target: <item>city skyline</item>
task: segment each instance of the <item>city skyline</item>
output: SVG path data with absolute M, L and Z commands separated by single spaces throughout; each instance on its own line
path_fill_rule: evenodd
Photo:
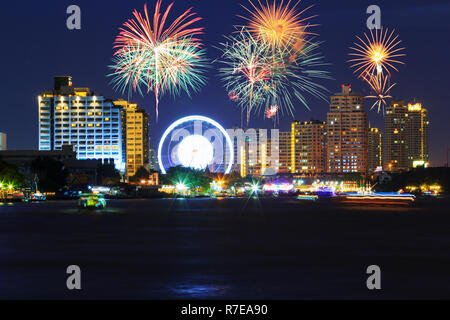
M 357 0 L 247 0 L 213 1 L 198 0 L 60 1 L 2 2 L 3 49 L 0 53 L 2 59 L 0 133 L 0 300 L 146 300 L 152 313 L 161 310 L 166 318 L 221 317 L 280 318 L 279 310 L 298 313 L 297 301 L 333 301 L 450 299 L 450 247 L 448 227 L 450 220 L 450 166 L 448 65 L 450 2 L 439 0 L 407 0 L 373 2 Z
M 149 113 L 150 123 L 150 146 L 155 149 L 164 129 L 170 123 L 184 114 L 204 114 L 214 119 L 220 118 L 224 126 L 230 128 L 240 122 L 240 110 L 228 98 L 218 78 L 210 71 L 208 84 L 201 92 L 190 99 L 183 95 L 175 99 L 168 97 L 162 97 L 162 110 L 159 121 L 155 121 L 154 102 L 151 96 L 140 97 L 136 95 L 130 98 L 114 92 L 106 77 L 107 66 L 110 62 L 113 40 L 121 21 L 128 17 L 134 7 L 141 7 L 143 2 L 120 4 L 122 13 L 112 12 L 117 18 L 112 19 L 111 25 L 99 26 L 92 18 L 95 12 L 101 9 L 110 10 L 93 4 L 83 11 L 82 29 L 78 31 L 71 31 L 65 28 L 65 4 L 57 4 L 62 8 L 59 19 L 49 20 L 37 29 L 61 25 L 53 31 L 61 41 L 57 46 L 61 46 L 67 54 L 63 59 L 56 54 L 49 59 L 35 50 L 22 62 L 33 63 L 36 72 L 27 73 L 27 80 L 22 86 L 13 87 L 5 92 L 5 101 L 12 108 L 6 108 L 0 120 L 0 130 L 8 135 L 8 149 L 36 149 L 38 144 L 36 98 L 41 89 L 50 87 L 54 75 L 72 75 L 80 86 L 90 87 L 97 92 L 114 99 L 124 98 L 136 103 Z M 397 86 L 393 90 L 393 97 L 397 100 L 404 100 L 408 102 L 420 101 L 430 112 L 430 161 L 432 166 L 444 165 L 446 160 L 445 156 L 447 128 L 443 122 L 449 116 L 436 116 L 448 112 L 445 107 L 448 93 L 444 90 L 443 71 L 431 72 L 421 58 L 422 46 L 417 45 L 408 29 L 410 22 L 398 13 L 403 12 L 400 4 L 389 4 L 382 7 L 382 24 L 397 30 L 401 35 L 407 49 L 406 65 L 401 67 L 401 71 L 396 77 Z M 350 83 L 356 92 L 367 95 L 367 89 L 348 69 L 347 56 L 348 48 L 353 42 L 354 35 L 365 31 L 366 5 L 360 4 L 356 5 L 351 1 L 342 5 L 353 19 L 345 21 L 332 13 L 334 6 L 331 2 L 318 3 L 313 9 L 319 16 L 321 38 L 325 41 L 322 49 L 327 61 L 332 63 L 329 69 L 336 80 L 323 82 L 328 89 L 330 97 L 341 83 Z M 223 35 L 231 31 L 231 26 L 221 27 L 210 17 L 214 17 L 213 5 L 201 5 L 192 1 L 193 6 L 206 21 L 206 45 L 209 59 L 213 59 L 218 55 L 213 46 L 223 40 Z M 289 130 L 290 123 L 295 120 L 308 121 L 312 118 L 324 120 L 329 102 L 310 99 L 311 111 L 307 111 L 304 106 L 298 105 L 294 118 L 284 116 L 278 125 L 279 131 Z M 80 51 L 70 44 L 76 39 L 80 41 L 90 25 L 96 27 L 98 36 L 94 37 L 96 42 L 89 54 Z M 430 15 L 438 11 L 448 12 L 448 5 L 421 6 L 416 2 L 406 10 L 410 18 L 418 16 L 419 12 Z M 237 24 L 239 20 L 236 15 L 240 13 L 239 1 L 227 4 L 218 4 L 231 24 Z M 369 115 L 369 120 L 372 127 L 383 128 L 383 115 L 368 110 L 370 104 L 366 103 L 365 108 Z M 250 127 L 270 128 L 273 123 L 260 117 L 253 117 Z M 25 70 L 19 67 L 16 73 L 11 73 L 12 81 L 16 81 L 19 74 L 23 80 Z M 335 23 L 340 23 L 341 29 L 337 36 L 330 26 Z M 27 139 L 23 139 L 23 130 L 16 120 L 20 118 L 21 122 L 25 123 Z M 439 18 L 425 28 L 439 29 Z M 432 82 L 424 80 L 427 74 L 441 80 Z M 434 32 L 430 38 L 421 41 L 438 41 L 438 37 Z M 20 87 L 21 99 L 16 99 Z M 88 44 L 93 40 L 89 38 L 84 40 Z M 441 53 L 433 52 L 438 58 Z M 16 50 L 9 53 L 3 52 L 2 55 L 8 55 Z M 33 46 L 38 44 L 32 40 Z M 20 27 L 16 32 L 21 33 Z M 83 10 L 83 1 L 80 6 Z

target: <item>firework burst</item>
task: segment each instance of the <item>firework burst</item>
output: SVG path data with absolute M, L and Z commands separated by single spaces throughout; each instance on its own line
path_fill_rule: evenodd
M 292 53 L 287 50 L 281 50 L 274 53 L 268 43 L 260 41 L 249 32 L 243 28 L 237 36 L 227 37 L 228 42 L 222 44 L 223 54 L 219 62 L 225 65 L 219 69 L 219 74 L 224 82 L 229 96 L 240 105 L 243 111 L 247 110 L 247 124 L 248 124 L 251 112 L 265 110 L 271 106 L 277 105 L 282 113 L 287 112 L 293 116 L 295 108 L 292 100 L 297 99 L 309 109 L 308 104 L 304 95 L 307 93 L 327 101 L 326 88 L 316 82 L 317 78 L 331 79 L 328 72 L 319 69 L 325 65 L 323 58 L 317 50 L 320 44 L 309 41 L 303 48 L 305 54 L 299 56 L 292 62 Z
M 265 115 L 267 119 L 269 119 L 273 118 L 277 115 L 279 108 L 277 105 L 272 105 L 274 106 L 270 106 L 265 112 Z
M 386 100 L 392 98 L 389 91 L 397 84 L 389 84 L 389 76 L 382 73 L 378 73 L 380 74 L 374 75 L 366 74 L 364 79 L 369 85 L 374 95 L 366 96 L 366 98 L 370 98 L 375 99 L 375 101 L 370 109 L 377 107 L 378 113 L 382 109 L 384 113 L 384 108 L 387 104 Z
M 251 110 L 265 102 L 268 96 L 273 95 L 273 86 L 271 81 L 272 75 L 272 61 L 267 45 L 259 42 L 247 31 L 244 29 L 236 36 L 226 37 L 227 42 L 221 44 L 222 56 L 219 62 L 224 65 L 219 70 L 219 74 L 225 84 L 226 89 L 230 98 L 238 103 L 241 108 L 243 114 L 246 110 L 248 125 Z
M 402 40 L 398 40 L 398 35 L 395 34 L 395 30 L 393 30 L 389 33 L 388 29 L 381 28 L 380 30 L 370 31 L 370 38 L 365 32 L 363 38 L 357 36 L 358 42 L 354 43 L 354 47 L 349 48 L 353 51 L 349 54 L 355 58 L 348 61 L 352 63 L 351 68 L 355 68 L 354 73 L 358 74 L 358 77 L 363 78 L 368 74 L 372 75 L 376 72 L 378 75 L 384 71 L 386 71 L 389 75 L 391 70 L 398 71 L 396 67 L 397 64 L 402 64 L 404 63 L 397 59 L 406 55 L 400 52 L 405 49 L 399 46 Z
M 323 57 L 319 51 L 320 43 L 312 39 L 305 44 L 303 50 L 303 54 L 297 57 L 293 60 L 292 54 L 287 51 L 278 54 L 281 58 L 281 62 L 274 66 L 274 75 L 273 77 L 275 92 L 273 100 L 267 102 L 280 106 L 281 113 L 289 113 L 293 118 L 295 109 L 294 102 L 296 100 L 300 101 L 308 110 L 310 109 L 305 95 L 307 94 L 324 101 L 328 101 L 327 93 L 328 91 L 325 87 L 317 82 L 318 79 L 333 79 L 327 71 L 321 69 L 329 64 L 323 62 Z
M 250 15 L 250 17 L 241 17 L 248 21 L 247 28 L 257 39 L 269 44 L 272 50 L 287 50 L 297 52 L 301 52 L 306 42 L 306 37 L 313 34 L 308 31 L 309 27 L 317 26 L 309 24 L 309 20 L 316 16 L 303 17 L 304 13 L 313 6 L 308 7 L 298 12 L 296 10 L 300 0 L 295 5 L 291 7 L 291 0 L 286 3 L 281 2 L 277 5 L 274 0 L 272 4 L 269 4 L 268 0 L 263 4 L 258 0 L 259 6 L 255 5 L 251 0 L 249 0 L 252 9 L 242 6 Z
M 144 6 L 144 15 L 135 10 L 133 14 L 134 18 L 125 22 L 116 39 L 114 48 L 117 49 L 113 57 L 112 74 L 114 87 L 124 92 L 128 89 L 129 96 L 132 92 L 142 93 L 153 91 L 155 96 L 157 117 L 160 96 L 166 93 L 176 95 L 183 91 L 190 95 L 190 91 L 198 91 L 200 87 L 206 83 L 203 74 L 203 68 L 206 64 L 205 53 L 197 36 L 202 33 L 203 28 L 194 28 L 190 26 L 200 19 L 189 9 L 175 19 L 170 25 L 166 22 L 173 3 L 169 5 L 163 14 L 161 14 L 161 0 L 157 0 L 152 22 L 147 11 L 147 5 Z

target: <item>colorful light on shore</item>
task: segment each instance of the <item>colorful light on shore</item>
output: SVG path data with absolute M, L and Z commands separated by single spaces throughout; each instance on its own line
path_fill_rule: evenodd
M 144 8 L 144 14 L 134 11 L 134 18 L 125 22 L 116 39 L 114 48 L 117 49 L 113 57 L 112 74 L 114 87 L 123 92 L 127 90 L 129 95 L 136 91 L 142 95 L 146 92 L 154 91 L 157 117 L 160 96 L 166 93 L 175 95 L 185 91 L 189 96 L 192 91 L 197 92 L 201 86 L 207 81 L 203 74 L 203 68 L 206 64 L 205 52 L 201 47 L 201 41 L 195 37 L 203 32 L 203 28 L 194 28 L 190 26 L 200 19 L 189 9 L 179 16 L 166 28 L 167 18 L 172 7 L 173 3 L 168 6 L 165 12 L 161 15 L 161 0 L 157 0 L 152 22 L 150 19 L 146 4 Z
M 262 187 L 266 191 L 277 191 L 288 192 L 293 190 L 294 189 L 294 185 L 289 183 L 278 184 L 274 184 L 270 183 L 271 184 L 266 184 Z

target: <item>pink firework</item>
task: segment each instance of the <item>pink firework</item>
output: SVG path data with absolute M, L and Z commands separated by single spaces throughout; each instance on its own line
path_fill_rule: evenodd
M 275 105 L 273 106 L 272 106 L 265 111 L 266 118 L 269 119 L 270 119 L 276 116 L 279 109 L 279 106 Z

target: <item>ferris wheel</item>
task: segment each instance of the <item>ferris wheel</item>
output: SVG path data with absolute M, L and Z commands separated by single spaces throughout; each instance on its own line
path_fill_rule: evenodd
M 161 172 L 165 175 L 169 167 L 181 166 L 201 170 L 208 168 L 210 172 L 221 172 L 227 174 L 231 172 L 232 167 L 234 160 L 233 143 L 229 135 L 223 127 L 217 122 L 207 117 L 195 115 L 182 118 L 172 123 L 165 131 L 160 141 L 158 149 L 158 159 Z

